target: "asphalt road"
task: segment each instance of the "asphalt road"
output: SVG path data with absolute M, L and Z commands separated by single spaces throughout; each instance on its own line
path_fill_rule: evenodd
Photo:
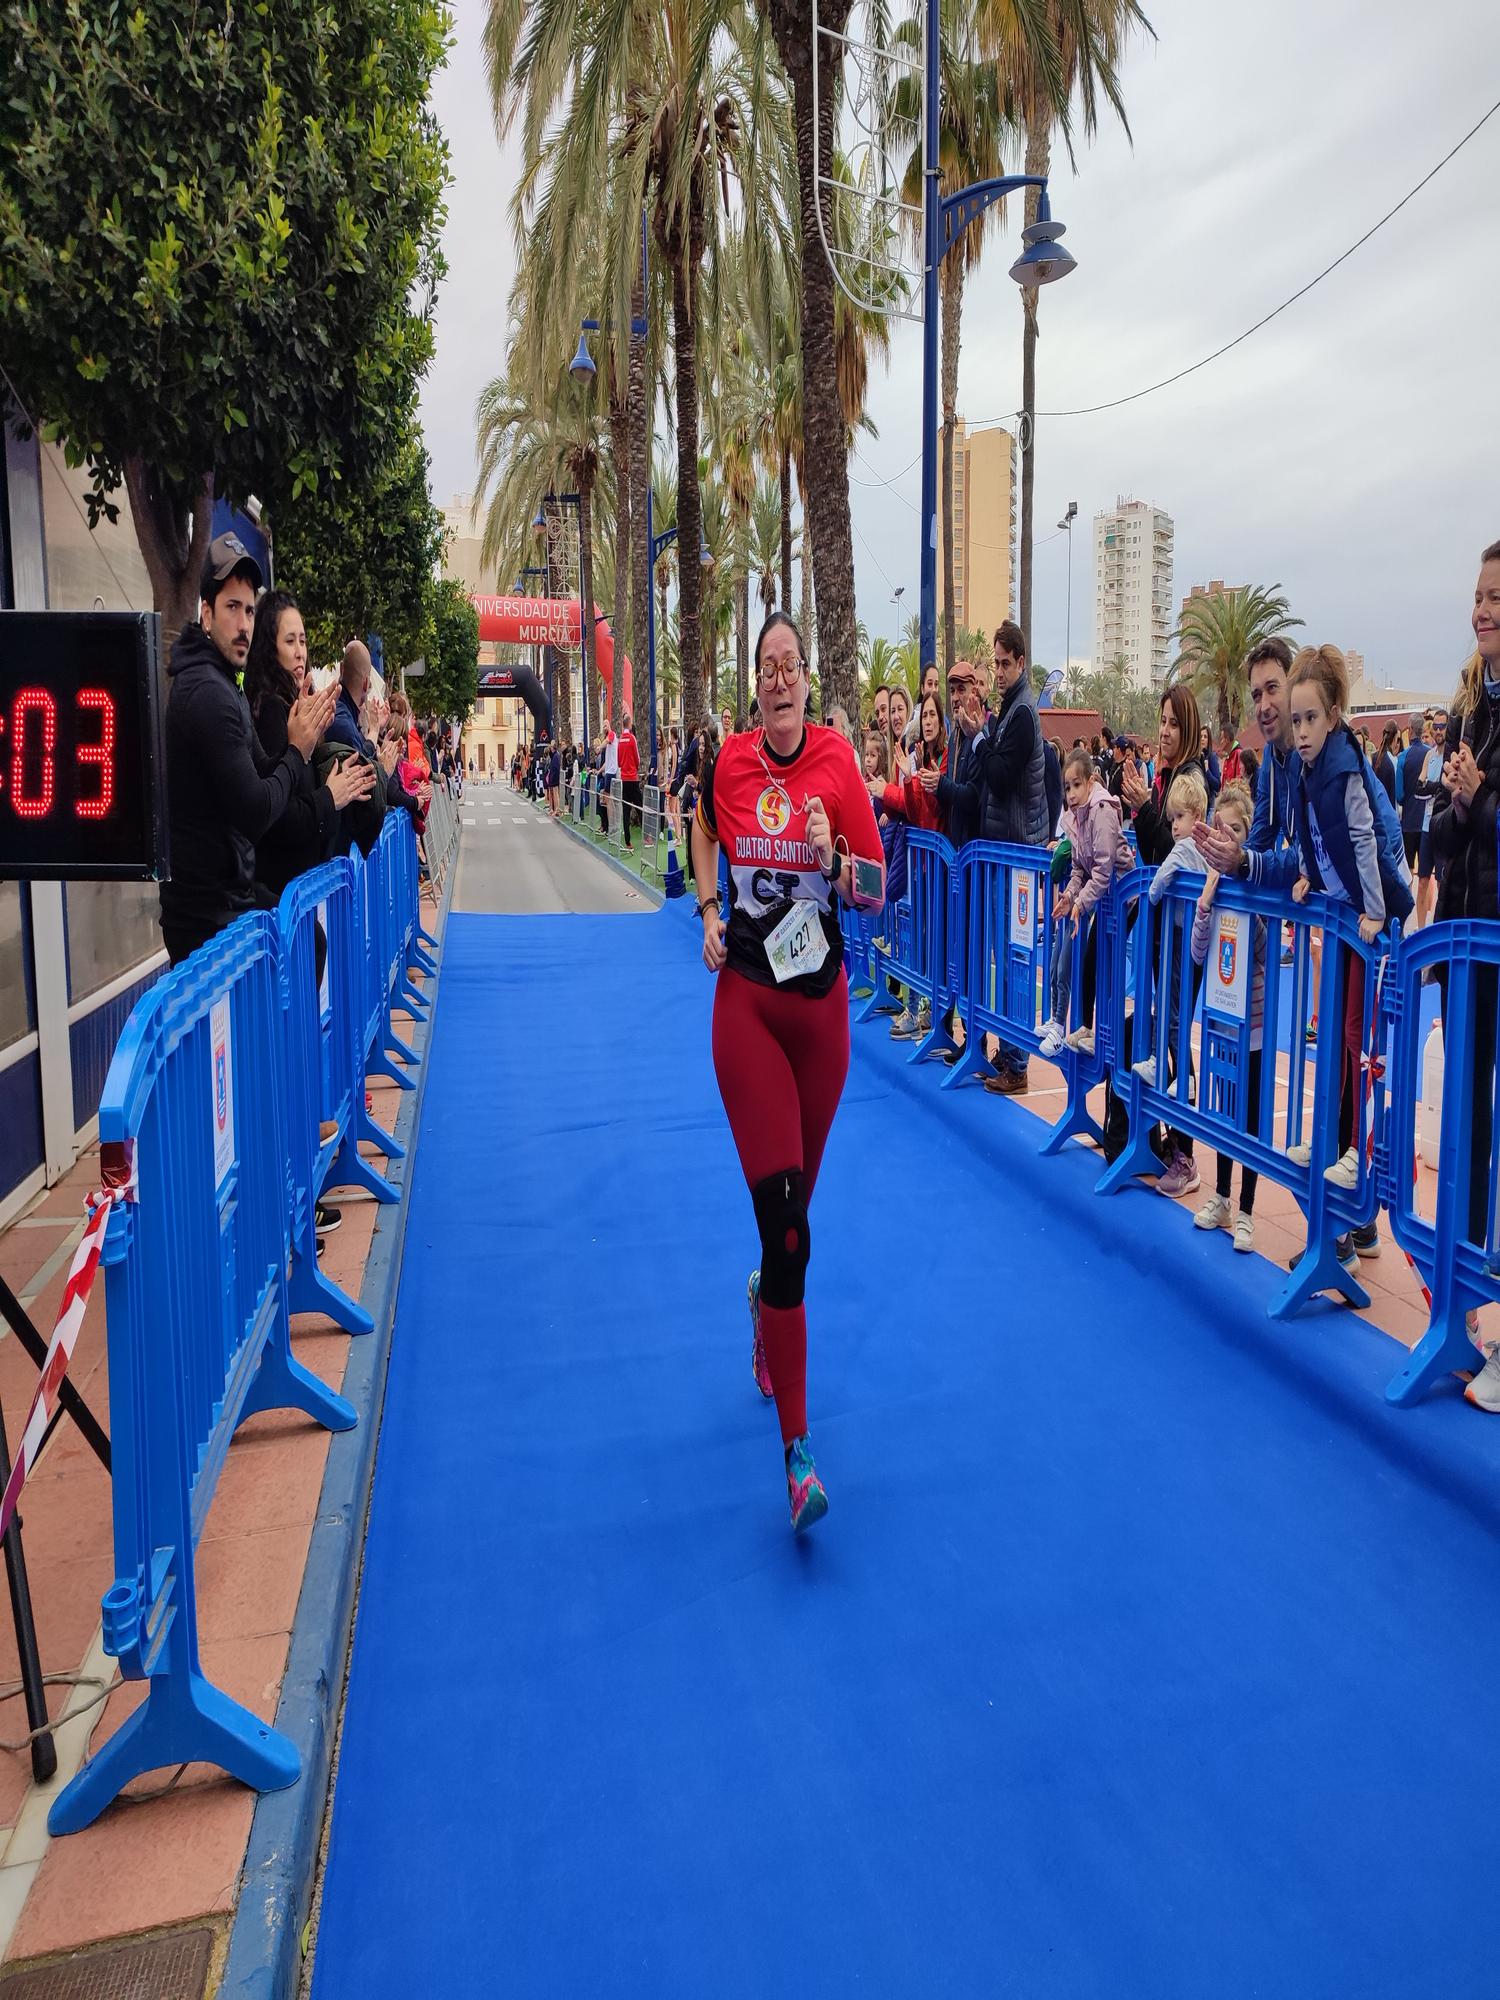
M 459 811 L 462 833 L 453 908 L 462 912 L 516 914 L 645 912 L 655 907 L 641 890 L 632 888 L 606 862 L 588 850 L 503 781 L 489 784 L 469 781 Z

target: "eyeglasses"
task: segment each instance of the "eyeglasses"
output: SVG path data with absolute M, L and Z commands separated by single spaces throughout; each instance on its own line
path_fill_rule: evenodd
M 779 686 L 792 687 L 805 668 L 805 662 L 798 657 L 783 662 L 762 664 L 758 670 L 758 678 L 761 685 L 768 688 Z

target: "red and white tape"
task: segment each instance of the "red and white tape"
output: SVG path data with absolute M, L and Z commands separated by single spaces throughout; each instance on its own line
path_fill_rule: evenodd
M 41 1450 L 62 1381 L 66 1375 L 89 1302 L 109 1219 L 116 1204 L 134 1200 L 137 1186 L 133 1155 L 128 1151 L 119 1181 L 87 1197 L 88 1224 L 72 1259 L 55 1324 L 15 1460 L 0 1505 L 0 1539 L 7 1532 L 24 1484 Z

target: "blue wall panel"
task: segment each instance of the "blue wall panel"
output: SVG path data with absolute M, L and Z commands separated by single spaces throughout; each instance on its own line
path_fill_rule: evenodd
M 102 1087 L 120 1033 L 136 1001 L 156 982 L 166 968 L 162 967 L 70 1025 L 70 1037 L 75 1131 L 96 1115 Z
M 34 1052 L 0 1073 L 0 1199 L 7 1195 L 44 1161 L 39 1055 Z

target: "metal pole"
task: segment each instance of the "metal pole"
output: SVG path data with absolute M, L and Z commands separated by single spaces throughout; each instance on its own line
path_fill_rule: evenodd
M 649 404 L 647 430 L 643 451 L 648 557 L 647 591 L 648 670 L 650 713 L 650 768 L 656 770 L 658 757 L 655 658 L 655 623 L 654 612 L 655 590 L 653 536 L 652 464 L 654 452 L 654 397 L 648 365 L 645 371 Z M 647 213 L 643 202 L 641 213 L 641 234 L 643 337 L 649 329 L 649 266 Z
M 1065 673 L 1070 673 L 1071 651 L 1071 571 L 1072 525 L 1070 520 L 1068 527 L 1067 604 L 1065 656 L 1064 669 Z
M 648 653 L 648 675 L 650 711 L 650 761 L 652 769 L 656 767 L 657 759 L 655 588 L 654 564 L 655 552 L 653 502 L 650 481 L 648 476 L 646 499 L 646 515 L 648 554 L 647 622 Z
M 922 433 L 919 672 L 936 659 L 937 449 L 937 417 L 939 393 L 938 311 L 939 301 L 938 273 L 941 260 L 939 182 L 939 71 L 940 33 L 938 0 L 925 0 L 924 15 L 923 344 Z

